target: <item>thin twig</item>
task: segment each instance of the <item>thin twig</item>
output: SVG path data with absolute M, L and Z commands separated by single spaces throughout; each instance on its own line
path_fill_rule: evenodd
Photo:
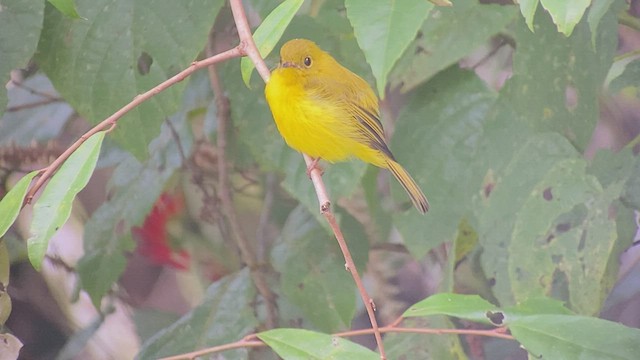
M 218 121 L 217 132 L 217 155 L 219 194 L 221 204 L 224 210 L 223 213 L 229 224 L 231 230 L 232 236 L 240 251 L 241 257 L 249 268 L 252 279 L 258 291 L 265 301 L 267 313 L 266 326 L 269 330 L 277 326 L 277 308 L 275 302 L 275 296 L 269 286 L 266 278 L 258 262 L 253 248 L 244 233 L 237 218 L 237 213 L 232 199 L 230 182 L 228 174 L 228 167 L 226 159 L 226 139 L 230 113 L 228 99 L 224 93 L 222 86 L 214 65 L 208 66 L 208 72 L 211 85 L 217 105 L 217 117 Z M 207 46 L 207 55 L 210 56 L 213 52 L 210 40 Z
M 62 102 L 62 99 L 58 98 L 48 98 L 41 100 L 22 104 L 9 107 L 6 108 L 6 112 L 16 112 L 24 110 L 29 109 L 35 108 L 53 103 Z
M 34 95 L 40 96 L 45 98 L 48 99 L 56 101 L 62 101 L 59 97 L 29 86 L 20 81 L 14 80 L 12 78 L 11 83 L 17 87 L 21 88 L 28 91 L 29 92 Z
M 266 259 L 268 252 L 269 245 L 266 234 L 274 202 L 277 182 L 276 184 L 277 176 L 271 172 L 267 174 L 265 184 L 265 192 L 263 204 L 256 230 L 256 246 L 257 258 L 260 263 L 266 263 Z
M 319 168 L 313 167 L 309 174 L 316 190 L 321 212 L 329 224 L 337 240 L 345 259 L 347 269 L 351 274 L 358 289 L 368 315 L 373 331 L 373 332 L 380 354 L 382 360 L 386 359 L 386 356 L 381 336 L 375 315 L 375 304 L 369 295 L 364 286 L 356 268 L 345 240 L 340 228 L 333 214 L 330 209 L 331 207 L 327 192 L 321 177 L 321 172 Z M 305 154 L 304 159 L 308 167 L 313 164 L 313 160 L 309 156 Z
M 513 336 L 503 332 L 502 328 L 497 328 L 488 330 L 472 329 L 450 329 L 444 328 L 440 329 L 418 328 L 403 328 L 387 326 L 379 328 L 380 333 L 408 333 L 429 334 L 442 335 L 446 334 L 465 335 L 470 335 L 490 337 L 499 338 L 509 340 L 515 340 Z M 362 329 L 360 330 L 356 330 L 334 334 L 335 336 L 348 337 L 363 335 L 369 335 L 373 333 L 373 329 Z
M 472 329 L 453 329 L 445 328 L 433 329 L 396 327 L 405 319 L 400 317 L 391 325 L 378 328 L 379 333 L 413 333 L 435 335 L 444 335 L 448 334 L 457 335 L 468 335 L 489 337 L 510 340 L 516 340 L 512 335 L 505 333 L 507 328 L 500 327 L 486 330 Z M 208 348 L 188 353 L 160 359 L 161 360 L 191 360 L 197 357 L 208 355 L 232 349 L 248 347 L 265 347 L 267 345 L 257 338 L 257 334 L 251 334 L 239 341 L 223 345 Z M 333 334 L 333 336 L 344 337 L 342 338 L 375 334 L 374 329 L 361 329 L 342 332 Z
M 43 186 L 66 160 L 72 154 L 89 138 L 98 132 L 111 130 L 116 125 L 118 120 L 130 111 L 151 98 L 173 85 L 183 80 L 194 72 L 213 64 L 233 58 L 240 57 L 244 55 L 243 47 L 238 46 L 201 61 L 195 61 L 189 67 L 167 80 L 146 92 L 137 96 L 129 103 L 82 135 L 82 136 L 47 167 L 41 170 L 41 174 L 36 182 L 26 195 L 23 205 L 30 204 L 38 190 Z
M 247 56 L 251 59 L 255 66 L 257 71 L 264 81 L 266 84 L 270 77 L 270 73 L 269 69 L 261 56 L 253 39 L 251 31 L 244 8 L 242 4 L 242 0 L 230 0 L 230 5 L 240 40 L 240 45 Z
M 162 358 L 159 360 L 185 360 L 187 359 L 192 360 L 198 357 L 214 353 L 216 353 L 234 349 L 243 348 L 258 347 L 262 347 L 266 346 L 263 342 L 258 340 L 248 341 L 244 339 L 239 341 L 232 343 L 222 345 L 188 353 Z
M 384 349 L 380 329 L 378 326 L 375 314 L 376 309 L 373 301 L 368 294 L 360 277 L 340 228 L 334 216 L 329 207 L 327 207 L 322 213 L 328 222 L 334 233 L 345 259 L 346 265 L 345 263 L 346 268 L 351 274 L 358 289 L 365 306 L 372 328 L 371 330 L 373 333 L 380 352 L 380 356 L 382 360 L 386 359 L 386 355 Z M 320 171 L 316 168 L 314 168 L 315 173 Z
M 184 151 L 180 137 L 175 127 L 172 123 L 169 118 L 166 118 L 165 121 L 176 144 L 183 166 L 188 166 L 189 162 L 189 161 Z

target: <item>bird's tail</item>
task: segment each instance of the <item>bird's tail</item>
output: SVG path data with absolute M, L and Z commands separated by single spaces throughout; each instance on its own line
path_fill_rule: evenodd
M 410 175 L 400 164 L 393 160 L 389 159 L 388 158 L 387 163 L 388 168 L 391 172 L 404 188 L 415 206 L 421 213 L 426 213 L 429 209 L 429 203 L 426 197 L 420 188 Z

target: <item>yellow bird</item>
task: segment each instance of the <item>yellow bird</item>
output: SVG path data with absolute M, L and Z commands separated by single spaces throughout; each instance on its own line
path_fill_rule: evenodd
M 285 43 L 281 49 L 279 66 L 273 71 L 265 89 L 265 95 L 279 131 L 289 146 L 316 159 L 323 159 L 330 162 L 344 161 L 352 156 L 379 167 L 389 169 L 407 192 L 415 207 L 422 213 L 426 213 L 430 207 L 427 199 L 419 187 L 410 175 L 394 158 L 385 141 L 383 130 L 379 117 L 378 100 L 368 83 L 341 65 L 330 55 L 318 47 L 314 42 L 303 39 L 295 39 Z

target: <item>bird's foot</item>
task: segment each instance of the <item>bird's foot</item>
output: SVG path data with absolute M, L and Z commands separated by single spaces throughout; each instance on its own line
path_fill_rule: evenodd
M 309 178 L 311 177 L 311 172 L 316 169 L 320 171 L 320 172 L 321 177 L 324 173 L 324 171 L 318 164 L 318 163 L 320 160 L 320 158 L 315 158 L 307 168 L 306 173 Z

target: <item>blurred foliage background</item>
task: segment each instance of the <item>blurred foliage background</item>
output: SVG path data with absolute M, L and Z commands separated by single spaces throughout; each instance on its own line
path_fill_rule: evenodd
M 256 74 L 244 84 L 239 58 L 219 64 L 214 72 L 200 71 L 133 110 L 118 122 L 117 128 L 78 151 L 78 172 L 60 170 L 35 205 L 20 210 L 22 198 L 6 195 L 14 186 L 26 193 L 30 172 L 48 165 L 77 138 L 140 94 L 189 66 L 192 61 L 237 46 L 237 35 L 229 4 L 221 0 L 151 1 L 103 0 L 53 1 L 35 0 L 0 0 L 0 78 L 7 86 L 0 91 L 0 229 L 7 230 L 0 243 L 0 312 L 5 352 L 25 359 L 76 358 L 158 358 L 231 342 L 266 328 L 269 316 L 276 315 L 276 325 L 331 333 L 370 326 L 333 235 L 319 212 L 317 200 L 300 155 L 287 147 L 278 133 L 263 95 L 264 84 Z M 290 22 L 272 25 L 285 31 L 266 64 L 276 66 L 280 44 L 294 38 L 309 38 L 371 84 L 381 98 L 382 121 L 393 152 L 421 186 L 433 207 L 425 217 L 417 213 L 390 174 L 357 161 L 325 165 L 324 179 L 354 259 L 377 306 L 380 323 L 389 324 L 420 299 L 439 292 L 478 294 L 498 307 L 509 307 L 547 296 L 561 301 L 576 316 L 599 317 L 631 327 L 640 327 L 640 254 L 635 243 L 640 202 L 639 117 L 640 55 L 640 6 L 637 0 L 519 0 L 451 0 L 452 6 L 437 6 L 427 1 L 311 0 L 285 3 L 297 12 Z M 392 359 L 525 359 L 528 355 L 517 342 L 473 336 L 394 334 L 384 338 Z M 243 4 L 254 29 L 282 2 L 274 0 L 245 0 Z M 420 327 L 477 329 L 476 323 L 442 317 L 411 320 Z M 244 348 L 222 353 L 225 359 L 276 359 L 271 351 Z M 258 273 L 275 299 L 272 307 L 254 284 Z M 249 244 L 256 263 L 248 265 L 241 250 L 243 240 Z M 587 332 L 574 344 L 600 343 L 599 335 Z M 603 347 L 598 358 L 626 358 Z M 373 348 L 372 337 L 351 338 Z M 54 218 L 65 208 L 70 218 Z M 224 196 L 232 198 L 232 207 L 224 206 Z M 220 138 L 226 143 L 222 159 Z

